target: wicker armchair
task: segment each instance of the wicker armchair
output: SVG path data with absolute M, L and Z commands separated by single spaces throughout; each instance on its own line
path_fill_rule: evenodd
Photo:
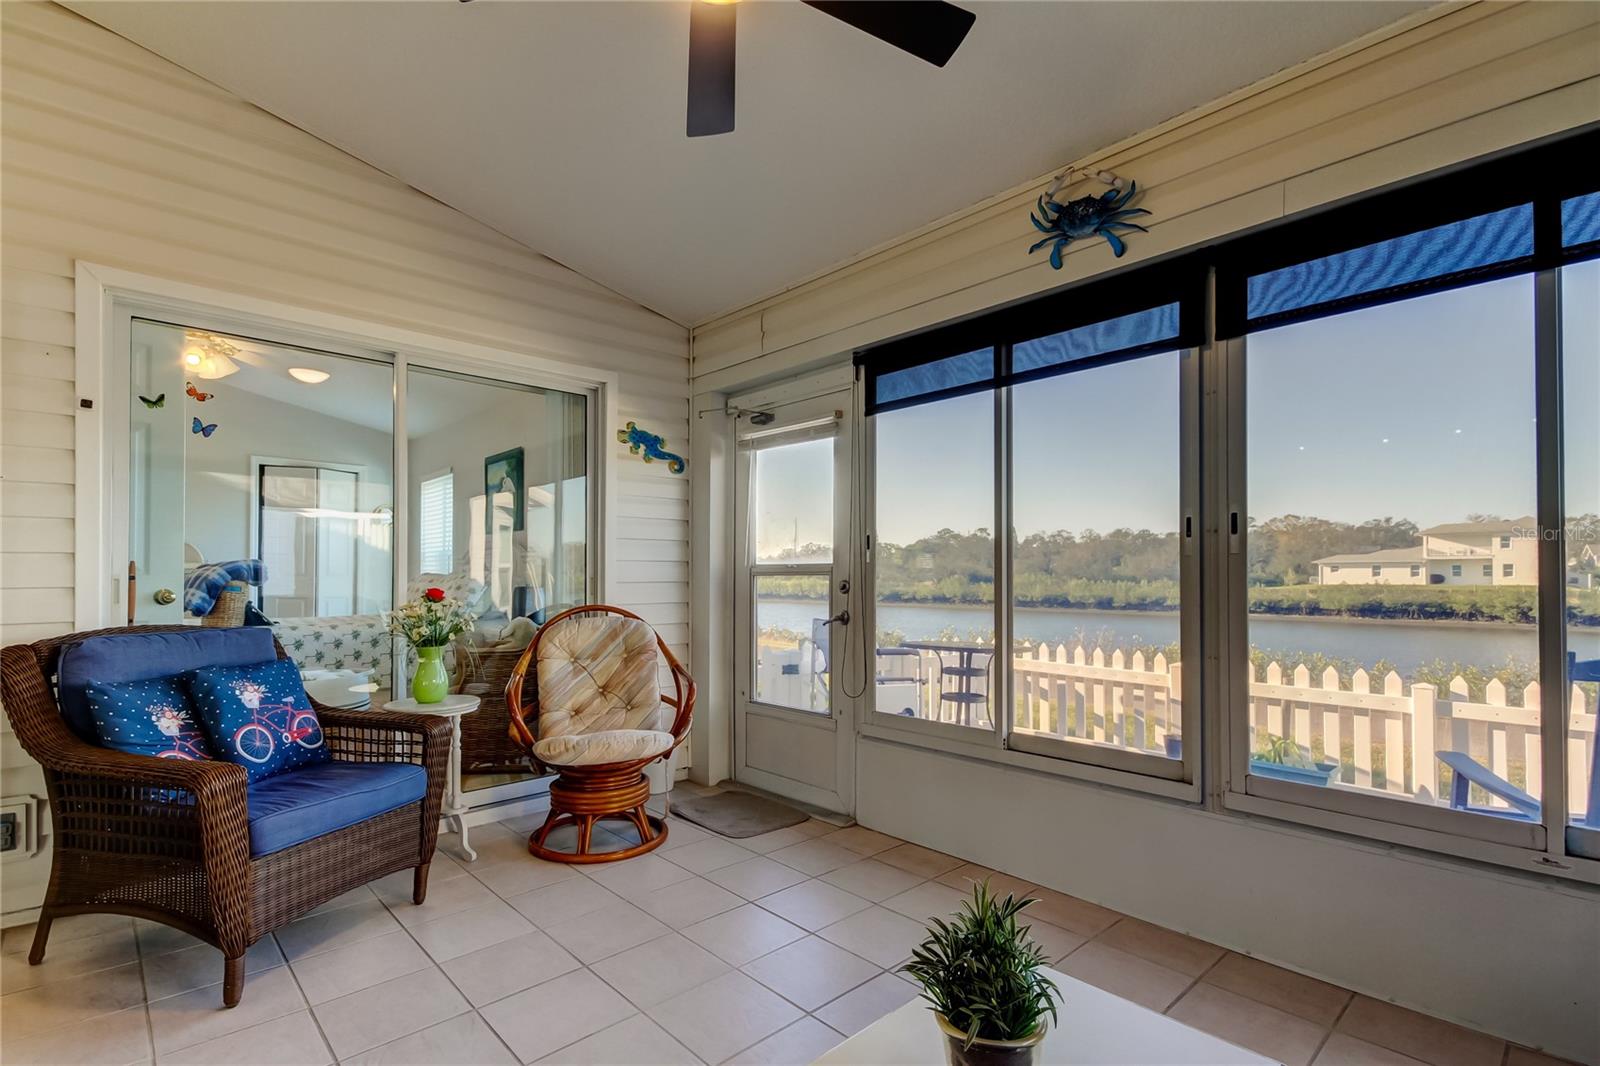
M 236 1006 L 243 991 L 245 950 L 262 937 L 342 893 L 395 871 L 414 868 L 413 901 L 422 904 L 435 845 L 451 735 L 448 719 L 369 711 L 339 711 L 313 702 L 334 761 L 420 764 L 428 779 L 422 799 L 260 857 L 251 856 L 245 768 L 228 762 L 162 759 L 96 747 L 80 739 L 64 722 L 52 686 L 62 648 L 87 637 L 131 633 L 197 632 L 189 626 L 149 626 L 80 633 L 0 649 L 0 696 L 19 742 L 44 768 L 54 836 L 52 869 L 28 961 L 42 962 L 53 919 L 75 914 L 101 912 L 124 914 L 172 926 L 216 946 L 224 954 L 224 1006 Z
M 512 739 L 530 752 L 542 771 L 546 766 L 560 774 L 550 787 L 551 807 L 547 821 L 530 836 L 529 852 L 545 860 L 584 863 L 616 861 L 656 849 L 667 839 L 666 823 L 645 811 L 650 789 L 642 769 L 658 759 L 667 760 L 689 734 L 697 685 L 652 628 L 637 615 L 615 606 L 585 605 L 559 613 L 542 626 L 518 662 L 505 691 Z M 604 818 L 626 820 L 638 830 L 640 844 L 618 851 L 598 853 L 590 851 L 592 827 Z M 566 852 L 548 847 L 550 832 L 568 823 L 577 826 L 576 851 Z M 538 698 L 525 702 L 522 693 L 530 665 L 535 671 Z M 669 697 L 660 691 L 659 662 L 668 666 L 675 692 Z

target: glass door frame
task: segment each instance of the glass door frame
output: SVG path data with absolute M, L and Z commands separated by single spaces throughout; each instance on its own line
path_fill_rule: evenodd
M 750 504 L 759 449 L 739 441 L 750 412 L 741 410 L 736 423 L 733 502 L 735 531 L 734 704 L 731 724 L 733 780 L 844 814 L 854 812 L 854 743 L 855 701 L 850 697 L 847 648 L 860 619 L 853 611 L 850 624 L 836 627 L 828 649 L 829 709 L 826 714 L 764 702 L 753 697 L 757 634 L 755 619 L 756 581 L 765 576 L 823 576 L 829 583 L 829 618 L 851 608 L 851 520 L 853 509 L 853 459 L 849 392 L 836 390 L 771 405 L 770 410 L 781 412 L 782 422 L 769 435 L 799 434 L 834 423 L 825 437 L 833 442 L 833 557 L 830 563 L 762 563 L 755 561 L 755 519 Z M 747 720 L 754 715 L 783 725 L 825 732 L 833 736 L 835 789 L 830 790 L 754 767 L 746 761 Z
M 79 294 L 77 372 L 82 390 L 98 389 L 89 401 L 99 418 L 79 418 L 77 536 L 75 626 L 81 630 L 126 624 L 129 502 L 126 466 L 131 390 L 127 365 L 134 318 L 254 338 L 391 367 L 392 464 L 395 552 L 404 552 L 409 544 L 409 505 L 404 386 L 410 366 L 481 378 L 490 384 L 509 383 L 583 395 L 586 405 L 585 462 L 592 486 L 586 502 L 588 587 L 591 600 L 604 603 L 610 583 L 606 565 L 612 533 L 608 519 L 614 508 L 617 457 L 599 443 L 605 426 L 617 422 L 619 375 L 471 345 L 459 345 L 372 325 L 79 262 L 76 279 Z M 391 569 L 393 603 L 403 602 L 406 589 L 405 566 L 397 559 Z M 81 486 L 98 486 L 99 492 L 84 492 Z

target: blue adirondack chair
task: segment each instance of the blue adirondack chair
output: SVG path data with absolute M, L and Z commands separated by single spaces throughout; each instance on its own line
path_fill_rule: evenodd
M 1516 820 L 1535 822 L 1541 818 L 1540 801 L 1492 772 L 1463 752 L 1436 752 L 1436 757 L 1453 771 L 1453 780 L 1450 799 L 1450 808 Z M 1600 829 L 1600 743 L 1595 743 L 1592 753 L 1586 814 L 1575 824 Z M 1600 681 L 1600 659 L 1577 661 L 1574 653 L 1568 653 L 1568 677 L 1571 682 Z M 1470 786 L 1474 785 L 1509 804 L 1509 808 L 1492 808 L 1469 803 Z

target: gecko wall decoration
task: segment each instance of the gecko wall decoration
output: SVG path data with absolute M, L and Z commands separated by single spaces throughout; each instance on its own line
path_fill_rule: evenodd
M 667 462 L 669 473 L 682 474 L 686 467 L 685 459 L 664 449 L 665 441 L 663 437 L 641 429 L 632 421 L 628 421 L 626 429 L 617 431 L 618 442 L 627 444 L 631 454 L 641 455 L 644 462 L 649 463 L 659 459 Z

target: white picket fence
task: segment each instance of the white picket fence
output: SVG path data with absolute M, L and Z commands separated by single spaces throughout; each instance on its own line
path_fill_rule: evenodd
M 1331 666 L 1316 678 L 1303 663 L 1288 668 L 1272 662 L 1250 683 L 1249 712 L 1252 751 L 1258 736 L 1287 737 L 1321 757 L 1338 761 L 1337 784 L 1437 803 L 1447 802 L 1445 769 L 1434 753 L 1460 750 L 1537 798 L 1541 792 L 1540 687 L 1530 683 L 1515 702 L 1501 681 L 1489 682 L 1482 702 L 1471 701 L 1466 680 L 1456 676 L 1444 692 L 1421 682 L 1408 687 L 1393 670 L 1377 681 L 1362 669 L 1355 672 L 1347 688 Z M 1151 752 L 1165 752 L 1168 738 L 1182 734 L 1182 664 L 1144 653 L 1060 645 L 1043 645 L 1013 657 L 1016 697 L 1013 725 L 1016 730 Z M 1573 685 L 1568 736 L 1568 805 L 1573 815 L 1585 811 L 1598 717 L 1582 688 Z M 953 711 L 939 699 L 940 653 L 922 652 L 919 718 L 949 721 Z M 1475 789 L 1473 803 L 1505 806 Z M 893 659 L 883 659 L 879 671 L 905 669 Z

